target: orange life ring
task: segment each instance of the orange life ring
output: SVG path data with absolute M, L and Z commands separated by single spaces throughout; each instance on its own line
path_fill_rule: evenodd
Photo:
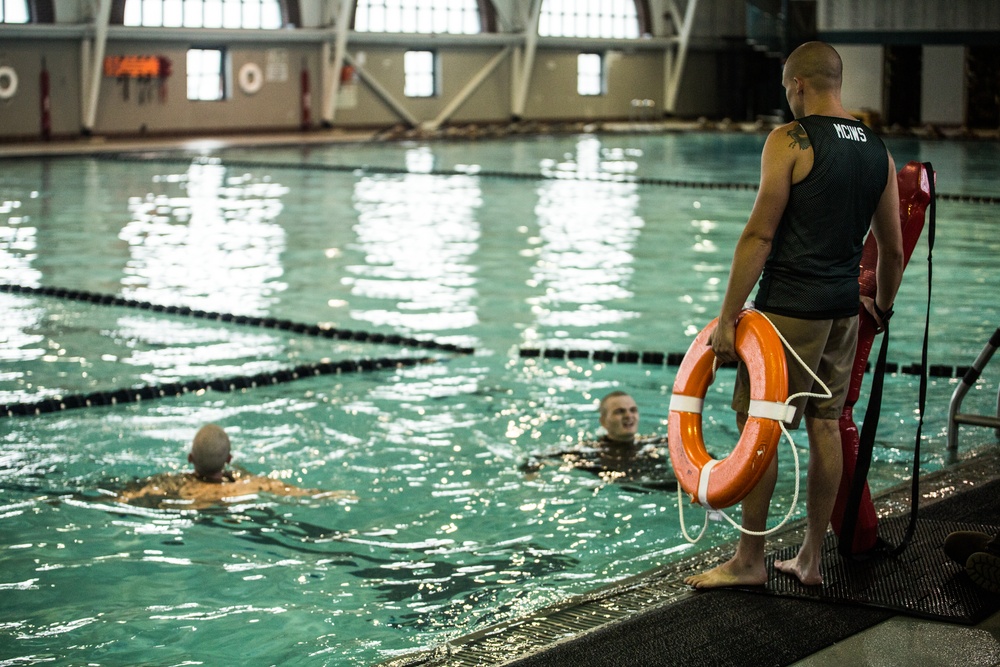
M 722 509 L 739 503 L 760 480 L 774 456 L 781 436 L 780 421 L 789 421 L 795 410 L 784 403 L 788 395 L 788 382 L 786 360 L 782 341 L 770 321 L 758 311 L 744 310 L 737 321 L 736 348 L 749 373 L 751 401 L 748 418 L 739 440 L 729 455 L 722 459 L 714 459 L 706 450 L 702 428 L 702 407 L 707 390 L 713 379 L 715 355 L 708 342 L 719 320 L 711 321 L 693 341 L 680 366 L 673 387 L 668 425 L 669 451 L 675 474 L 682 489 L 707 509 Z

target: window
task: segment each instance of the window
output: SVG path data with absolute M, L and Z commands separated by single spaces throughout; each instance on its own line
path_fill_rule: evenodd
M 222 50 L 216 49 L 190 49 L 187 53 L 187 87 L 189 100 L 210 101 L 219 101 L 225 98 L 224 55 Z
M 578 82 L 577 87 L 579 96 L 596 96 L 605 94 L 603 58 L 601 54 L 591 53 L 583 53 L 578 55 Z
M 477 0 L 357 0 L 354 21 L 354 30 L 362 32 L 476 34 L 482 31 L 479 9 Z
M 29 23 L 29 14 L 27 0 L 0 0 L 0 23 Z
M 282 6 L 280 0 L 125 0 L 123 22 L 127 26 L 251 29 L 278 29 L 283 27 Z
M 433 97 L 436 93 L 436 79 L 435 54 L 431 51 L 406 51 L 404 59 L 404 67 L 405 77 L 404 94 L 409 97 Z
M 635 0 L 544 0 L 539 19 L 539 35 L 560 37 L 609 38 L 639 38 L 639 21 L 636 8 Z

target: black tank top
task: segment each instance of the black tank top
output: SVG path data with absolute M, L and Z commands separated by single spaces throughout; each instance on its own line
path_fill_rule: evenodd
M 814 154 L 814 165 L 806 178 L 791 187 L 789 198 L 762 274 L 753 304 L 761 310 L 804 319 L 828 319 L 857 315 L 859 307 L 859 267 L 865 236 L 887 181 L 888 155 L 884 144 L 872 130 L 859 121 L 825 116 L 808 116 L 797 120 L 808 135 Z

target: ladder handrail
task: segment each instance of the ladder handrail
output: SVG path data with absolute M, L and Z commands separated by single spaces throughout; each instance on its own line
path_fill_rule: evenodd
M 963 424 L 997 428 L 997 434 L 1000 438 L 1000 388 L 998 388 L 997 405 L 997 417 L 963 414 L 959 412 L 963 400 L 968 392 L 978 379 L 983 369 L 1000 345 L 1000 327 L 998 327 L 980 353 L 972 366 L 965 374 L 958 386 L 953 393 L 949 406 L 949 417 L 947 437 L 947 449 L 953 452 L 957 450 L 959 424 Z

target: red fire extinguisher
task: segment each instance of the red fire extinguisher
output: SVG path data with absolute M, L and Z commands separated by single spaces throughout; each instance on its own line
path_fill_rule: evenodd
M 300 81 L 301 85 L 301 130 L 309 130 L 311 123 L 311 102 L 309 73 L 304 59 L 303 62 Z
M 172 63 L 171 59 L 165 56 L 158 56 L 159 99 L 161 104 L 166 103 L 167 99 L 167 79 L 172 75 Z
M 47 69 L 45 60 L 43 57 L 40 78 L 40 101 L 41 123 L 41 137 L 47 141 L 51 139 L 51 120 L 50 97 L 50 80 L 49 73 Z

